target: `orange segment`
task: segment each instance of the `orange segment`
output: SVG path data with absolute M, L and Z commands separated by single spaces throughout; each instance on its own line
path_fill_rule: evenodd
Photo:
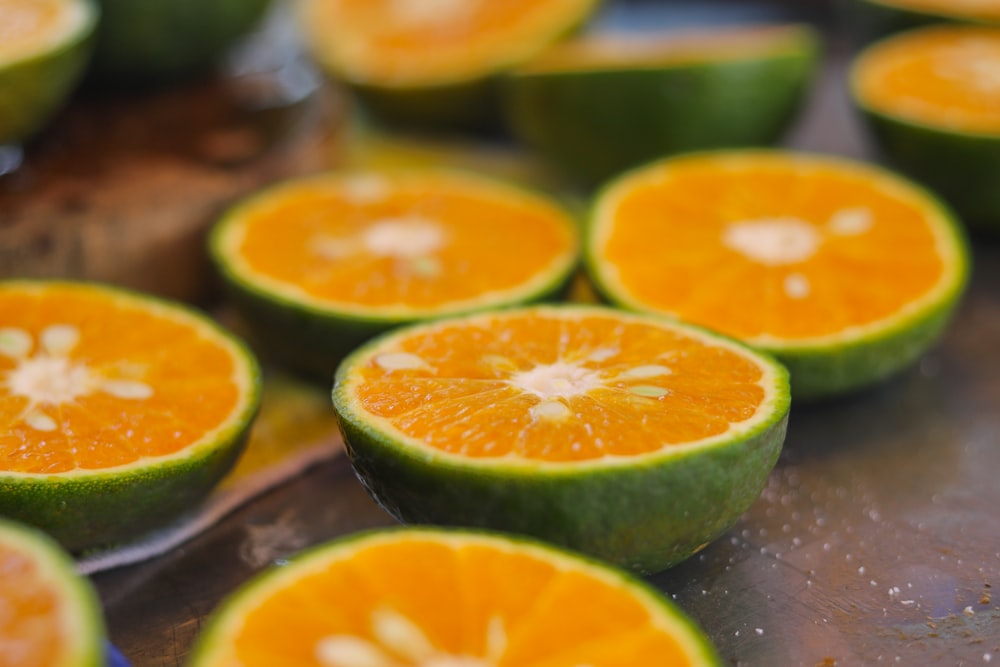
M 534 50 L 540 36 L 553 37 L 567 28 L 567 19 L 583 15 L 594 4 L 593 0 L 427 0 L 314 0 L 307 3 L 302 24 L 310 35 L 315 50 L 324 58 L 355 80 L 386 85 L 425 85 L 478 77 L 515 61 Z
M 455 323 L 445 322 L 395 337 L 382 345 L 345 380 L 346 390 L 365 412 L 416 443 L 458 456 L 479 459 L 511 458 L 528 461 L 569 462 L 641 455 L 722 436 L 757 415 L 772 380 L 757 361 L 732 344 L 657 323 L 597 310 L 534 309 L 510 315 L 498 314 Z
M 170 456 L 201 442 L 246 410 L 249 369 L 235 358 L 234 348 L 200 321 L 126 298 L 113 299 L 103 292 L 80 287 L 61 286 L 25 288 L 16 283 L 0 290 L 0 470 L 13 473 L 55 474 L 86 470 L 94 471 L 128 465 L 148 458 Z
M 235 597 L 203 639 L 204 649 L 195 652 L 193 664 L 220 667 L 250 667 L 281 664 L 297 667 L 341 667 L 452 664 L 468 667 L 550 667 L 664 665 L 680 667 L 714 663 L 703 639 L 667 603 L 619 573 L 533 544 L 469 533 L 440 533 L 433 531 L 393 531 L 344 540 L 342 544 L 319 548 L 282 572 L 276 572 Z
M 330 175 L 288 184 L 259 197 L 235 212 L 221 242 L 234 270 L 249 282 L 259 284 L 280 295 L 317 307 L 377 314 L 452 310 L 501 300 L 540 288 L 573 263 L 577 244 L 573 224 L 555 205 L 522 191 L 469 176 L 433 171 L 420 173 Z
M 692 156 L 663 163 L 609 191 L 596 211 L 594 242 L 604 279 L 628 295 L 629 302 L 643 308 L 668 313 L 746 340 L 758 342 L 805 342 L 865 328 L 892 319 L 937 292 L 953 266 L 945 264 L 947 253 L 954 252 L 942 239 L 937 209 L 929 210 L 925 198 L 864 168 L 850 168 L 831 160 L 754 153 Z
M 888 40 L 869 49 L 855 67 L 854 85 L 858 96 L 870 109 L 913 122 L 963 132 L 989 134 L 1000 134 L 1000 29 L 953 26 L 926 29 Z M 994 7 L 993 13 L 1000 18 L 1000 8 Z

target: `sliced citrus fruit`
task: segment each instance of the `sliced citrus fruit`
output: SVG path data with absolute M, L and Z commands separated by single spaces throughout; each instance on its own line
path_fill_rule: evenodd
M 680 323 L 596 306 L 550 305 L 465 316 L 407 328 L 370 343 L 346 359 L 337 374 L 332 398 L 354 467 L 377 501 L 402 521 L 477 526 L 531 535 L 644 572 L 659 571 L 687 557 L 726 530 L 755 501 L 778 456 L 785 432 L 788 403 L 787 374 L 778 363 L 737 343 Z
M 1000 24 L 1000 5 L 994 0 L 847 0 L 844 4 L 844 11 L 848 28 L 859 42 L 866 43 L 893 33 L 926 25 L 945 22 L 954 23 Z
M 514 135 L 586 183 L 594 184 L 624 169 L 667 154 L 701 148 L 763 145 L 775 141 L 792 121 L 808 87 L 816 61 L 818 42 L 812 30 L 802 26 L 774 26 L 693 32 L 598 33 L 559 43 L 512 71 L 505 81 L 505 110 Z
M 545 196 L 482 177 L 436 169 L 392 172 L 349 172 L 308 177 L 281 184 L 254 196 L 229 212 L 211 233 L 211 252 L 241 312 L 267 350 L 291 367 L 329 380 L 343 355 L 374 334 L 403 323 L 469 311 L 533 301 L 558 294 L 568 282 L 579 253 L 576 225 L 560 206 Z
M 979 28 L 967 26 L 939 26 L 901 34 L 871 46 L 856 59 L 851 73 L 851 90 L 855 104 L 861 109 L 880 148 L 895 167 L 931 187 L 951 204 L 972 228 L 1000 231 L 1000 112 L 1000 28 Z
M 72 91 L 83 71 L 89 56 L 90 38 L 94 31 L 98 16 L 95 6 L 87 0 L 0 0 L 0 145 L 21 142 L 40 130 L 63 104 Z
M 966 280 L 969 261 L 966 246 L 954 219 L 931 194 L 890 173 L 864 164 L 828 157 L 769 151 L 739 151 L 688 155 L 658 162 L 630 173 L 609 184 L 595 201 L 587 250 L 588 269 L 601 291 L 612 301 L 627 308 L 670 315 L 728 334 L 774 354 L 789 368 L 794 399 L 822 398 L 866 386 L 909 365 L 937 338 L 959 298 Z
M 527 58 L 586 20 L 596 7 L 599 0 L 369 0 L 306 0 L 300 13 L 301 26 L 310 51 L 324 70 L 353 86 L 370 111 L 384 119 L 412 124 L 467 128 L 489 126 L 498 115 L 493 76 Z
M 195 646 L 190 667 L 261 667 L 273 665 L 331 667 L 461 666 L 612 667 L 703 667 L 722 664 L 705 635 L 684 613 L 648 584 L 622 571 L 534 541 L 472 531 L 417 529 L 391 529 L 350 536 L 313 548 L 244 585 L 216 611 Z
M 73 560 L 52 539 L 42 533 L 12 521 L 0 520 L 0 598 L 3 602 L 3 614 L 0 620 L 0 664 L 10 667 L 100 667 L 104 665 L 104 623 L 99 601 L 89 581 L 75 572 Z
M 180 306 L 108 287 L 62 282 L 0 281 L 0 514 L 38 527 L 50 533 L 71 552 L 131 539 L 150 531 L 196 505 L 235 461 L 259 403 L 260 383 L 256 362 L 239 342 L 209 319 Z
M 228 49 L 257 25 L 270 5 L 272 0 L 147 0 L 96 0 L 101 7 L 102 15 L 90 70 L 95 77 L 105 81 L 127 84 L 153 84 L 203 72 L 220 61 Z

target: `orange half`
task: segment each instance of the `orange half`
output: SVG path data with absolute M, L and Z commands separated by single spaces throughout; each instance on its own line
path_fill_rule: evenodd
M 301 23 L 313 51 L 321 61 L 354 82 L 403 88 L 446 84 L 476 79 L 523 60 L 578 23 L 596 7 L 595 0 L 398 0 L 308 0 L 303 6 Z
M 284 184 L 261 193 L 228 214 L 213 237 L 213 250 L 224 271 L 239 284 L 282 300 L 316 310 L 373 318 L 418 318 L 530 299 L 567 279 L 576 261 L 578 246 L 576 226 L 562 208 L 543 196 L 477 176 L 432 169 L 394 172 L 365 172 L 322 175 Z
M 53 475 L 140 465 L 152 459 L 182 455 L 192 448 L 212 442 L 219 433 L 231 429 L 255 410 L 255 368 L 246 359 L 244 350 L 205 319 L 157 301 L 95 287 L 57 283 L 0 283 L 0 472 Z
M 586 664 L 607 667 L 690 667 L 720 664 L 710 645 L 698 629 L 658 593 L 621 572 L 533 542 L 461 531 L 395 530 L 350 537 L 314 549 L 285 566 L 253 581 L 229 600 L 217 614 L 193 651 L 192 667 L 338 667 L 432 665 L 472 667 L 578 667 Z
M 595 210 L 589 251 L 593 276 L 615 299 L 632 308 L 671 315 L 762 346 L 777 348 L 826 344 L 863 336 L 895 325 L 898 321 L 935 305 L 962 282 L 965 269 L 964 248 L 950 218 L 936 201 L 917 188 L 881 170 L 833 158 L 772 152 L 726 152 L 687 156 L 658 163 L 619 179 L 601 194 Z
M 86 22 L 92 20 L 92 12 L 84 2 L 68 2 L 64 0 L 0 0 L 0 66 L 46 53 L 61 46 L 82 29 Z
M 852 82 L 855 95 L 870 110 L 895 118 L 940 129 L 975 134 L 1000 135 L 1000 29 L 959 26 L 938 26 L 900 35 L 870 47 L 854 64 Z
M 97 667 L 103 663 L 103 642 L 105 631 L 98 598 L 87 580 L 76 574 L 72 560 L 57 545 L 42 534 L 4 519 L 0 521 L 0 598 L 3 602 L 3 612 L 0 616 L 0 663 L 7 667 Z

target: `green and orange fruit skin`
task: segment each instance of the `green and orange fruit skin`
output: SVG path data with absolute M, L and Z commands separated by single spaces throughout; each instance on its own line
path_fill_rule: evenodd
M 27 643 L 29 656 L 20 655 L 12 665 L 37 664 L 39 659 L 56 660 L 44 667 L 105 667 L 105 647 L 106 629 L 100 601 L 90 581 L 76 572 L 74 560 L 50 537 L 34 528 L 0 517 L 0 560 L 4 565 L 5 580 L 0 582 L 0 589 L 9 586 L 18 589 L 8 601 L 3 626 L 0 630 L 0 640 Z M 63 627 L 46 627 L 45 647 L 32 646 L 31 642 L 42 638 L 35 636 L 30 638 L 5 636 L 7 632 L 25 629 L 24 624 L 33 621 L 38 624 L 28 632 L 38 633 L 53 620 Z M 17 606 L 25 604 L 30 595 L 35 601 L 32 613 L 46 612 L 56 615 L 59 619 L 16 619 Z M 34 650 L 49 651 L 62 651 L 59 655 L 45 657 L 33 654 Z M 25 587 L 32 584 L 48 586 L 49 590 L 26 591 Z
M 731 527 L 758 497 L 782 449 L 789 414 L 788 379 L 785 369 L 762 354 L 757 357 L 770 369 L 771 399 L 761 410 L 768 416 L 730 440 L 719 437 L 707 443 L 664 448 L 656 453 L 607 461 L 551 462 L 516 458 L 498 459 L 465 457 L 401 442 L 407 437 L 375 425 L 352 393 L 352 376 L 380 347 L 421 327 L 409 327 L 371 341 L 343 361 L 336 375 L 332 397 L 351 463 L 369 494 L 391 515 L 405 523 L 474 527 L 526 535 L 611 562 L 637 573 L 652 573 L 671 567 L 694 554 Z M 532 306 L 533 311 L 587 316 L 614 312 L 600 305 Z M 706 331 L 696 330 L 710 339 L 728 340 Z M 642 318 L 647 316 L 619 313 L 624 318 Z M 683 331 L 696 329 L 679 323 Z
M 879 153 L 891 167 L 924 184 L 945 200 L 971 230 L 991 234 L 1000 233 L 1000 188 L 995 187 L 1000 174 L 1000 123 L 993 129 L 949 126 L 947 118 L 942 117 L 941 122 L 911 117 L 889 109 L 868 99 L 862 83 L 867 63 L 885 49 L 927 36 L 947 31 L 961 34 L 967 29 L 973 39 L 980 29 L 956 27 L 952 28 L 931 26 L 880 41 L 860 53 L 852 64 L 849 81 L 851 99 L 863 124 Z M 1000 40 L 1000 26 L 981 32 L 992 35 L 994 40 Z
M 101 468 L 81 468 L 59 473 L 0 471 L 0 515 L 38 528 L 50 535 L 70 552 L 79 553 L 119 546 L 150 534 L 195 509 L 231 469 L 242 452 L 260 405 L 262 386 L 261 372 L 255 357 L 242 342 L 207 316 L 192 308 L 148 295 L 95 283 L 8 280 L 0 282 L 0 289 L 43 293 L 47 290 L 66 290 L 95 295 L 152 311 L 182 318 L 225 344 L 232 357 L 243 393 L 224 422 L 195 442 L 173 454 L 140 458 L 133 463 Z
M 629 168 L 664 155 L 702 149 L 741 146 L 766 146 L 778 140 L 796 117 L 812 80 L 820 47 L 815 31 L 805 26 L 784 26 L 679 36 L 666 33 L 650 41 L 648 55 L 614 56 L 618 51 L 628 54 L 635 43 L 622 40 L 622 47 L 604 57 L 584 57 L 574 64 L 572 55 L 559 56 L 558 64 L 546 64 L 546 53 L 514 70 L 504 78 L 504 113 L 513 135 L 591 188 Z M 579 39 L 581 47 L 601 39 L 600 33 Z M 676 53 L 656 53 L 657 44 L 666 49 L 677 43 Z M 559 55 L 563 46 L 556 45 L 548 55 Z M 746 50 L 739 47 L 741 38 L 748 42 Z M 726 43 L 731 35 L 737 47 Z
M 96 0 L 101 6 L 102 14 L 89 73 L 92 80 L 106 86 L 154 86 L 203 74 L 220 63 L 226 52 L 258 25 L 271 5 L 273 0 L 213 0 L 207 3 L 195 0 Z
M 0 61 L 0 145 L 21 143 L 31 138 L 44 128 L 64 105 L 75 89 L 90 59 L 96 30 L 100 16 L 99 10 L 92 0 L 72 0 L 61 4 L 74 7 L 81 15 L 71 34 L 65 35 L 60 42 L 5 62 Z

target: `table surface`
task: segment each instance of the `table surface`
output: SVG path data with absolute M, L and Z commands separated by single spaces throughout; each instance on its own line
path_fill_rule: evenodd
M 761 497 L 734 527 L 697 556 L 650 579 L 702 625 L 728 664 L 766 667 L 836 665 L 978 665 L 1000 660 L 1000 612 L 991 587 L 1000 584 L 1000 392 L 1000 246 L 996 239 L 972 237 L 975 265 L 971 286 L 943 340 L 912 369 L 876 388 L 842 400 L 793 408 L 784 451 Z M 317 467 L 234 512 L 207 533 L 152 561 L 93 576 L 106 610 L 111 639 L 136 667 L 163 667 L 181 665 L 202 623 L 221 598 L 261 569 L 312 544 L 363 529 L 395 523 L 368 498 L 343 456 Z M 849 51 L 828 31 L 828 58 L 804 115 L 786 142 L 793 147 L 870 159 L 871 155 L 843 94 L 843 74 Z M 689 3 L 687 13 L 683 4 L 657 6 L 664 15 L 699 22 L 713 3 Z M 759 18 L 746 3 L 728 3 L 740 8 L 724 18 Z M 634 6 L 627 2 L 609 14 L 614 20 L 627 17 Z

